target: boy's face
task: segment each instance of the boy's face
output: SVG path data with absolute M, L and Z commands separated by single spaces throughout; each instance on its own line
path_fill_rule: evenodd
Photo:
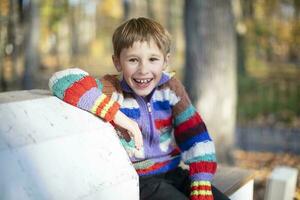
M 141 42 L 137 42 L 133 43 L 132 47 L 127 48 L 122 50 L 120 54 L 119 58 L 113 56 L 113 61 L 117 70 L 123 72 L 123 76 L 126 82 L 137 95 L 145 97 L 154 89 L 160 80 L 162 75 L 163 70 L 166 68 L 169 57 L 169 53 L 165 58 L 161 51 L 153 40 L 149 42 L 145 41 Z

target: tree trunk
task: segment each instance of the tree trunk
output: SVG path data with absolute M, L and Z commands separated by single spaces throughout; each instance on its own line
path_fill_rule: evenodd
M 7 84 L 4 73 L 5 73 L 4 67 L 5 50 L 7 42 L 7 32 L 8 28 L 9 12 L 9 2 L 6 0 L 5 0 L 0 3 L 1 9 L 1 18 L 2 18 L 0 22 L 0 91 L 6 91 L 7 89 Z
M 71 41 L 72 59 L 76 61 L 78 56 L 80 55 L 80 32 L 80 19 L 79 15 L 81 15 L 80 10 L 80 6 L 78 5 L 73 5 L 71 9 L 71 14 L 70 19 L 71 17 L 71 24 L 70 22 L 71 28 L 70 26 L 71 34 Z
M 148 17 L 152 19 L 156 18 L 155 17 L 153 7 L 153 1 L 149 0 L 146 0 L 147 14 Z
M 10 4 L 10 10 L 8 28 L 7 37 L 7 41 L 9 46 L 9 50 L 5 53 L 7 53 L 7 57 L 10 61 L 11 65 L 10 67 L 11 67 L 10 83 L 13 83 L 14 88 L 15 88 L 20 86 L 19 79 L 17 72 L 17 64 L 19 52 L 19 48 L 17 38 L 20 33 L 18 30 L 19 23 L 18 22 L 20 9 L 19 8 L 19 2 L 17 1 L 11 1 Z
M 122 1 L 123 5 L 123 12 L 124 10 L 123 20 L 128 20 L 130 15 L 131 7 L 131 2 L 132 4 L 131 0 L 124 0 Z
M 38 48 L 39 38 L 39 10 L 38 1 L 36 0 L 31 0 L 25 8 L 25 24 L 24 22 L 25 28 L 25 37 L 24 42 L 25 42 L 24 46 L 25 52 L 25 66 L 23 78 L 22 82 L 23 84 L 23 89 L 32 89 L 34 86 L 34 73 L 38 70 L 39 64 L 39 52 Z
M 231 8 L 230 0 L 217 0 L 213 1 L 207 0 L 185 0 L 184 16 L 186 47 L 185 78 L 184 76 L 186 88 L 194 104 L 200 112 L 207 125 L 209 131 L 215 142 L 217 152 L 218 160 L 222 162 L 230 162 L 231 158 L 230 153 L 233 147 L 234 136 L 236 116 L 236 102 L 237 94 L 236 71 L 236 40 L 234 28 L 234 21 Z

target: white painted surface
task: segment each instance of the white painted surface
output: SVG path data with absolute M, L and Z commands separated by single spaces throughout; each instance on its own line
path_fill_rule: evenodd
M 253 200 L 253 194 L 254 180 L 253 179 L 249 181 L 244 185 L 232 194 L 229 198 L 232 200 Z
M 118 199 L 132 200 L 139 199 L 138 177 L 116 135 L 111 125 L 103 122 L 98 118 L 84 111 L 67 104 L 54 97 L 49 95 L 48 91 L 37 90 L 4 93 L 0 93 L 0 200 L 35 200 L 52 199 L 56 200 L 81 199 L 113 200 Z
M 298 170 L 295 168 L 288 167 L 286 166 L 277 166 L 272 172 L 267 181 L 267 186 L 265 196 L 265 200 L 293 200 L 295 193 L 297 180 Z

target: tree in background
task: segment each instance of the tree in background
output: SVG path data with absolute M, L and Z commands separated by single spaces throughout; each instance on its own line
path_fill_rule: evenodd
M 3 0 L 5 1 L 0 1 L 0 8 L 1 10 L 0 15 L 2 24 L 1 22 L 0 25 L 0 91 L 3 90 L 7 90 L 7 85 L 4 74 L 4 64 L 3 59 L 5 55 L 5 51 L 7 36 L 8 17 L 9 15 L 9 1 L 7 0 Z
M 39 39 L 40 33 L 39 28 L 40 24 L 39 7 L 39 1 L 37 0 L 33 0 L 29 1 L 24 5 L 23 6 L 26 11 L 25 13 L 24 11 L 25 19 L 24 25 L 25 31 L 24 30 L 25 35 L 24 44 L 25 63 L 23 79 L 22 81 L 23 89 L 32 89 L 34 86 L 34 78 L 35 80 L 34 74 L 38 69 L 40 63 L 39 54 Z
M 207 0 L 186 0 L 184 10 L 184 19 L 186 47 L 185 75 L 184 77 L 186 88 L 190 96 L 192 101 L 201 113 L 214 140 L 217 148 L 217 154 L 218 158 L 221 162 L 230 161 L 230 152 L 233 146 L 236 117 L 236 102 L 237 94 L 236 71 L 236 43 L 234 27 L 234 22 L 230 0 L 217 0 L 213 1 Z

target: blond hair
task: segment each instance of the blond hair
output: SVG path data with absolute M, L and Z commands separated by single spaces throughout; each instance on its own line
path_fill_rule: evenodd
M 148 18 L 141 17 L 139 18 L 133 18 L 121 24 L 115 31 L 112 38 L 113 48 L 115 56 L 119 57 L 122 49 L 132 47 L 133 43 L 138 41 L 143 42 L 145 41 L 149 43 L 152 38 L 165 57 L 170 51 L 171 37 L 167 30 L 163 26 L 157 22 L 153 20 Z

